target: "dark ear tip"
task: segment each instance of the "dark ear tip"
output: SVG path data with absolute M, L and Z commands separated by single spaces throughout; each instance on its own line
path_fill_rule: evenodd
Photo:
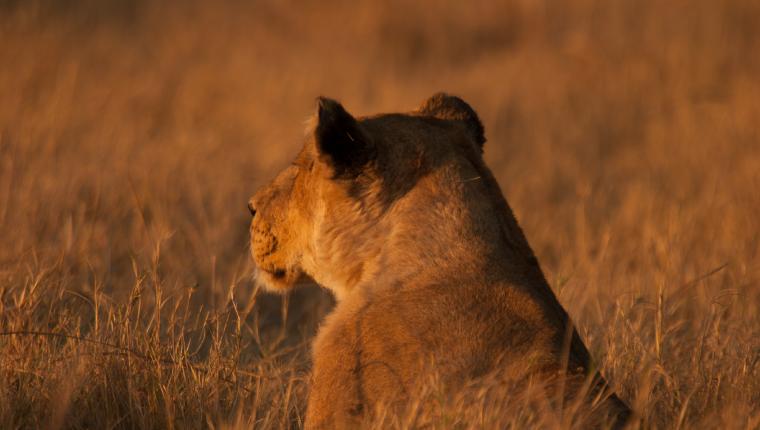
M 318 116 L 321 119 L 329 118 L 334 117 L 343 112 L 345 112 L 345 110 L 339 102 L 333 99 L 322 96 L 316 97 Z
M 330 99 L 323 96 L 317 96 L 315 101 L 316 101 L 317 107 L 319 110 L 324 109 L 325 105 L 329 102 Z

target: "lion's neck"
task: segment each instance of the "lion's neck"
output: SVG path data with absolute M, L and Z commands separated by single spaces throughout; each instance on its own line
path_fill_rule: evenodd
M 362 232 L 341 234 L 344 230 L 333 228 L 324 230 L 334 232 L 332 237 L 322 237 L 315 267 L 319 268 L 313 276 L 318 283 L 331 289 L 339 300 L 356 291 L 370 292 L 390 288 L 408 288 L 437 284 L 501 283 L 516 273 L 532 273 L 531 278 L 541 281 L 540 269 L 530 267 L 535 260 L 499 191 L 489 173 L 489 177 L 480 177 L 470 182 L 457 182 L 441 188 L 439 178 L 419 182 L 412 191 L 379 218 L 366 220 L 356 217 L 349 232 Z

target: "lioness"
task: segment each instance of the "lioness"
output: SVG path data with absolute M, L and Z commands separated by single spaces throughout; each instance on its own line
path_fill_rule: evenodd
M 585 404 L 595 397 L 596 423 L 620 426 L 629 414 L 628 408 L 609 389 L 592 367 L 588 352 L 549 286 L 494 177 L 483 161 L 484 129 L 477 115 L 462 99 L 440 93 L 429 98 L 416 111 L 354 118 L 337 101 L 319 97 L 314 127 L 294 162 L 248 201 L 251 212 L 251 251 L 262 282 L 272 290 L 286 291 L 305 277 L 333 291 L 338 305 L 323 323 L 313 344 L 313 368 L 305 425 L 309 428 L 354 428 L 372 416 L 378 405 L 402 406 L 433 371 L 451 391 L 486 374 L 518 382 L 545 381 L 547 397 L 562 397 L 561 403 L 582 391 Z

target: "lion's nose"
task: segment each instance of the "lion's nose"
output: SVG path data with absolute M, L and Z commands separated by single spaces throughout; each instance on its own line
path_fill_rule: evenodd
M 256 210 L 254 206 L 252 201 L 249 201 L 248 204 L 248 208 L 250 212 L 252 217 L 254 217 L 256 214 Z

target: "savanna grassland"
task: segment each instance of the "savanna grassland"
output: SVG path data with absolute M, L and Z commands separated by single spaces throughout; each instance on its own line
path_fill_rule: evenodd
M 299 428 L 304 415 L 310 339 L 333 304 L 330 296 L 314 286 L 284 298 L 257 289 L 248 252 L 248 197 L 292 158 L 303 141 L 304 125 L 319 94 L 337 98 L 354 114 L 410 110 L 439 89 L 462 96 L 478 111 L 487 131 L 485 154 L 559 298 L 575 320 L 600 369 L 640 416 L 642 428 L 715 428 L 754 429 L 760 427 L 760 4 L 751 0 L 624 0 L 419 2 L 163 1 L 0 1 L 0 428 Z M 574 427 L 551 412 L 504 396 L 484 402 L 444 400 L 438 415 L 391 418 L 382 427 L 485 428 Z

